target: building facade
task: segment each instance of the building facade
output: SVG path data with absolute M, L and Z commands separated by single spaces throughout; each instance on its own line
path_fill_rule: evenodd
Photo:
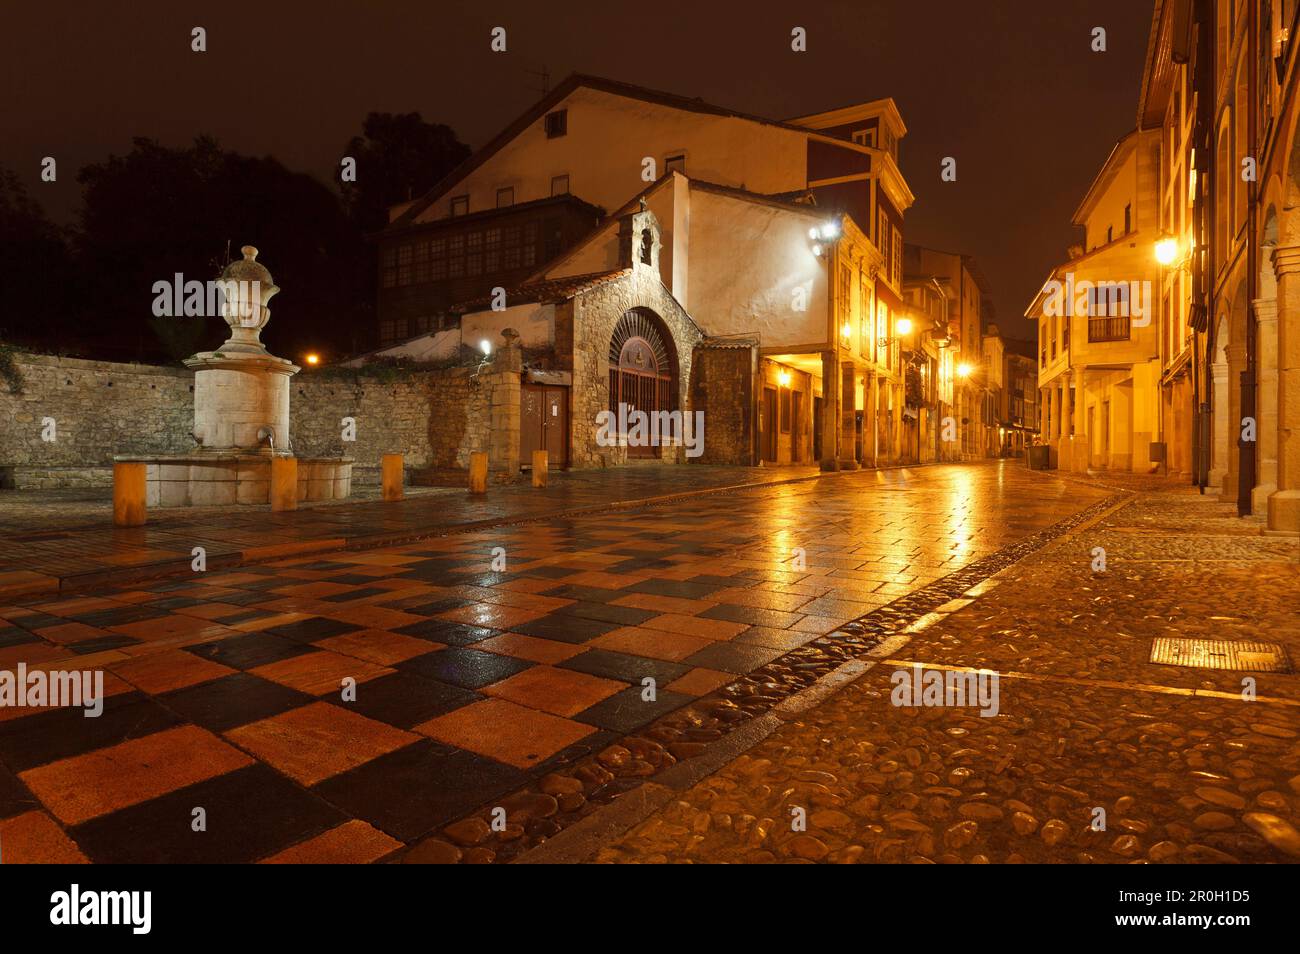
M 897 167 L 897 149 L 907 129 L 888 98 L 781 122 L 750 116 L 689 99 L 592 77 L 571 77 L 422 198 L 391 210 L 389 228 L 377 237 L 381 249 L 380 350 L 352 363 L 383 358 L 443 362 L 517 348 L 520 356 L 520 448 L 532 447 L 532 385 L 543 388 L 543 437 L 554 443 L 553 415 L 564 415 L 564 450 L 551 458 L 576 467 L 620 463 L 637 456 L 677 461 L 677 454 L 610 451 L 595 442 L 597 413 L 624 405 L 653 414 L 708 409 L 704 460 L 849 468 L 915 459 L 920 433 L 910 433 L 908 368 L 916 346 L 904 296 L 902 221 L 913 198 Z M 465 266 L 414 269 L 433 260 L 453 248 Z M 497 462 L 506 469 L 529 458 L 522 450 Z M 651 302 L 649 275 L 658 281 L 666 300 Z M 645 369 L 624 365 L 635 356 L 649 361 Z

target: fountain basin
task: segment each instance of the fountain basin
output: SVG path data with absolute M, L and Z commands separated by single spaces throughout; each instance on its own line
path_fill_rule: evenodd
M 265 454 L 233 453 L 150 456 L 115 456 L 115 462 L 145 463 L 146 467 L 146 507 L 155 508 L 270 504 L 272 455 Z M 350 496 L 353 458 L 327 457 L 298 457 L 297 462 L 297 501 L 310 501 L 344 499 Z

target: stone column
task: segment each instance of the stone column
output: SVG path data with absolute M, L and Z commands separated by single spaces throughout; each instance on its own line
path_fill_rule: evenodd
M 1230 340 L 1225 350 L 1228 380 L 1227 423 L 1227 448 L 1226 471 L 1219 500 L 1236 504 L 1240 469 L 1241 399 L 1240 376 L 1245 367 L 1245 343 L 1240 340 Z
M 855 369 L 851 362 L 846 362 L 841 367 L 841 417 L 840 468 L 846 470 L 857 469 L 855 432 L 857 395 Z
M 1278 303 L 1275 299 L 1255 299 L 1254 304 L 1257 326 L 1257 431 L 1258 449 L 1257 484 L 1252 493 L 1252 513 L 1263 514 L 1267 509 L 1267 500 L 1278 488 L 1279 416 L 1279 354 Z M 1300 252 L 1299 248 L 1279 251 L 1289 251 L 1294 255 Z
M 1300 532 L 1300 246 L 1275 249 L 1273 256 L 1278 282 L 1277 307 L 1282 320 L 1275 321 L 1277 349 L 1277 378 L 1276 423 L 1277 445 L 1276 491 L 1268 499 L 1268 529 L 1280 532 Z M 1266 355 L 1261 354 L 1258 366 L 1263 370 Z M 1264 414 L 1261 400 L 1260 417 Z M 1259 434 L 1263 434 L 1262 419 Z
M 1207 482 L 1210 489 L 1222 490 L 1228 471 L 1229 459 L 1236 448 L 1231 438 L 1228 369 L 1226 360 L 1212 364 L 1212 388 L 1213 440 L 1212 465 L 1208 473 Z
M 504 343 L 494 354 L 492 363 L 493 371 L 484 377 L 491 388 L 490 412 L 489 464 L 495 470 L 516 474 L 520 469 L 520 456 L 522 357 L 517 334 L 511 328 L 502 331 Z
M 1071 373 L 1068 369 L 1061 377 L 1060 404 L 1060 466 L 1062 470 L 1075 469 L 1074 450 L 1072 444 L 1072 418 L 1073 410 L 1071 396 Z
M 1076 470 L 1085 471 L 1091 466 L 1090 455 L 1090 445 L 1091 435 L 1087 433 L 1085 413 L 1086 408 L 1084 376 L 1083 368 L 1073 370 L 1073 395 L 1071 405 L 1073 428 L 1073 434 L 1070 442 L 1072 458 Z M 1109 461 L 1102 461 L 1102 467 L 1109 467 Z
M 840 375 L 837 351 L 833 349 L 822 353 L 822 387 L 823 393 L 822 416 L 822 442 L 820 466 L 823 471 L 838 471 L 839 447 L 839 439 L 841 427 L 840 400 Z

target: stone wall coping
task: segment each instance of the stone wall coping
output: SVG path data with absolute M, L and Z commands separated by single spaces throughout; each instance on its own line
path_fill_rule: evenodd
M 16 361 L 23 364 L 119 374 L 161 374 L 184 378 L 192 377 L 193 372 L 183 367 L 135 363 L 114 362 L 23 352 L 17 352 L 14 357 Z
M 180 454 L 176 455 L 114 455 L 113 461 L 123 463 L 179 463 L 200 464 L 219 463 L 237 461 L 269 461 L 273 459 L 272 455 L 244 454 Z M 275 455 L 276 458 L 293 459 L 305 463 L 355 463 L 354 457 Z

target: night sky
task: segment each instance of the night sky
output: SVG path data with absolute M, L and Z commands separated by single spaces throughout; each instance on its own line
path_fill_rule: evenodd
M 130 151 L 132 136 L 147 136 L 178 147 L 207 132 L 238 153 L 274 156 L 289 167 L 329 179 L 336 173 L 342 149 L 369 111 L 420 112 L 427 121 L 447 123 L 473 148 L 481 145 L 539 97 L 541 79 L 528 71 L 549 69 L 552 87 L 571 71 L 597 74 L 780 119 L 891 95 L 909 128 L 900 162 L 917 201 L 906 217 L 906 241 L 977 255 L 991 283 L 1003 333 L 1032 336 L 1020 315 L 1071 239 L 1069 217 L 1116 140 L 1133 127 L 1152 8 L 1150 0 L 884 0 L 877 2 L 650 3 L 481 0 L 474 2 L 189 2 L 142 0 L 122 3 L 6 3 L 0 22 L 0 162 L 16 171 L 55 220 L 72 222 L 80 200 L 75 174 L 83 164 Z M 59 160 L 59 182 L 39 182 L 39 161 L 48 154 Z M 507 28 L 508 53 L 489 52 L 489 30 Z M 190 29 L 207 28 L 208 53 L 190 52 Z M 808 53 L 790 52 L 792 27 L 807 28 Z M 940 182 L 940 159 L 956 157 L 958 180 Z M 1107 28 L 1108 52 L 1091 52 L 1091 29 Z

